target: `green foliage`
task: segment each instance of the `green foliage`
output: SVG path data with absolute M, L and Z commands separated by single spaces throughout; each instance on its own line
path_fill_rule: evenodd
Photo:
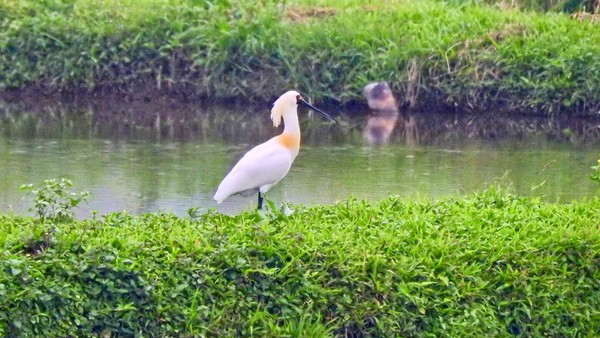
M 70 180 L 63 178 L 58 181 L 54 179 L 44 181 L 42 185 L 36 187 L 32 184 L 21 185 L 20 189 L 26 191 L 33 196 L 33 207 L 30 211 L 35 211 L 39 219 L 31 225 L 31 231 L 23 240 L 22 250 L 28 254 L 37 255 L 47 250 L 53 245 L 57 243 L 56 236 L 56 232 L 61 230 L 56 225 L 74 221 L 75 217 L 73 209 L 82 202 L 86 202 L 89 192 L 84 192 L 76 193 L 69 190 L 73 183 Z
M 37 87 L 52 91 L 120 89 L 126 90 L 155 89 L 217 99 L 240 97 L 256 100 L 270 100 L 287 88 L 295 88 L 318 100 L 329 99 L 342 103 L 360 101 L 363 85 L 382 79 L 390 82 L 394 90 L 422 105 L 435 102 L 467 110 L 545 113 L 590 113 L 600 109 L 600 78 L 592 76 L 600 67 L 600 31 L 595 23 L 578 21 L 565 14 L 547 14 L 521 11 L 475 1 L 310 1 L 196 1 L 178 0 L 146 1 L 23 1 L 9 0 L 0 4 L 0 88 Z
M 599 183 L 600 185 L 600 160 L 599 158 L 597 165 L 591 167 L 592 171 L 592 172 L 590 175 L 590 179 Z
M 52 179 L 44 181 L 42 185 L 36 187 L 32 184 L 21 185 L 20 189 L 26 191 L 34 197 L 34 206 L 32 211 L 35 211 L 40 220 L 44 221 L 48 220 L 57 223 L 71 222 L 75 217 L 73 208 L 77 207 L 81 202 L 85 202 L 90 192 L 84 192 L 76 193 L 71 191 L 72 183 L 69 179 L 61 178 L 60 180 Z
M 33 219 L 0 215 L 0 336 L 109 336 L 113 335 L 176 336 L 473 336 L 596 336 L 600 334 L 600 236 L 598 232 L 599 198 L 571 204 L 546 204 L 535 198 L 521 198 L 493 187 L 480 194 L 436 201 L 408 202 L 392 197 L 375 204 L 352 200 L 329 206 L 310 207 L 294 206 L 294 213 L 280 212 L 267 202 L 267 215 L 250 212 L 233 217 L 210 212 L 200 215 L 191 208 L 189 219 L 161 213 L 133 216 L 117 212 L 93 220 L 56 224 L 55 242 L 49 250 L 34 254 L 23 251 L 23 239 L 31 235 Z

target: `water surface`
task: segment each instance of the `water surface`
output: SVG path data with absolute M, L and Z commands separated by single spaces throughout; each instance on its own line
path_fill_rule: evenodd
M 353 197 L 375 202 L 390 195 L 398 195 L 407 200 L 455 196 L 480 190 L 502 178 L 503 184 L 511 184 L 517 194 L 539 196 L 549 202 L 567 202 L 595 195 L 596 186 L 588 177 L 590 166 L 596 164 L 598 153 L 591 149 L 543 141 L 510 141 L 494 142 L 478 140 L 465 140 L 457 143 L 444 145 L 408 146 L 399 143 L 377 148 L 357 143 L 316 144 L 309 141 L 302 148 L 288 176 L 268 193 L 268 197 L 276 203 L 332 204 Z M 92 192 L 87 205 L 77 208 L 78 217 L 90 217 L 92 209 L 102 214 L 114 211 L 126 211 L 134 214 L 158 211 L 164 211 L 184 215 L 189 208 L 199 208 L 200 212 L 211 208 L 230 214 L 253 208 L 256 202 L 254 197 L 233 197 L 218 205 L 211 198 L 220 181 L 237 159 L 252 146 L 248 143 L 197 140 L 193 141 L 154 141 L 99 139 L 29 139 L 0 137 L 0 213 L 27 214 L 32 201 L 18 187 L 26 183 L 40 184 L 44 179 L 66 177 L 74 182 L 73 190 Z

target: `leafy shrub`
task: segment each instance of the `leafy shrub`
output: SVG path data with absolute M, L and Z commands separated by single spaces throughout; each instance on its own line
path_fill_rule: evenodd
M 232 217 L 209 212 L 186 219 L 162 213 L 134 216 L 116 212 L 97 219 L 56 225 L 56 241 L 50 249 L 34 255 L 21 251 L 22 241 L 31 230 L 32 219 L 0 215 L 0 336 L 135 336 L 347 336 L 597 336 L 600 332 L 600 271 L 599 198 L 571 204 L 542 203 L 539 199 L 516 197 L 505 191 L 492 188 L 479 194 L 430 202 L 406 202 L 392 196 L 375 205 L 352 199 L 332 206 L 299 207 L 290 215 L 272 210 L 272 218 L 251 212 Z
M 61 223 L 74 220 L 75 216 L 73 209 L 81 203 L 86 201 L 90 192 L 84 192 L 76 193 L 69 190 L 73 183 L 70 180 L 63 178 L 59 180 L 53 179 L 45 180 L 40 187 L 36 187 L 32 184 L 21 185 L 20 189 L 27 191 L 34 197 L 34 207 L 33 209 L 41 221 L 49 220 L 53 222 Z
M 54 235 L 57 230 L 57 224 L 60 224 L 73 221 L 75 217 L 73 209 L 82 202 L 85 202 L 89 194 L 88 192 L 84 192 L 76 193 L 69 190 L 73 183 L 69 180 L 63 178 L 59 180 L 53 179 L 44 181 L 40 187 L 36 187 L 32 184 L 21 185 L 20 189 L 26 191 L 33 196 L 33 201 L 34 207 L 30 210 L 35 211 L 39 219 L 31 225 L 32 232 L 23 245 L 23 251 L 33 254 L 37 254 L 48 249 L 52 244 L 56 242 Z

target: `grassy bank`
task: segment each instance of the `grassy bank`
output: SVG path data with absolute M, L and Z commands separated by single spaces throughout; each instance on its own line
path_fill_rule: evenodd
M 181 218 L 166 214 L 131 215 L 116 213 L 85 221 L 53 222 L 3 215 L 0 219 L 0 336 L 109 336 L 113 334 L 155 336 L 350 336 L 596 336 L 600 334 L 600 247 L 598 199 L 562 205 L 542 203 L 538 199 L 516 197 L 505 191 L 492 188 L 460 199 L 451 198 L 433 202 L 407 202 L 391 197 L 375 205 L 352 200 L 331 206 L 310 207 L 294 206 L 296 212 L 289 216 L 275 212 L 264 221 L 253 211 L 233 217 L 210 213 Z
M 50 92 L 121 90 L 125 91 L 156 90 L 196 97 L 265 101 L 271 100 L 287 88 L 295 88 L 320 101 L 328 100 L 345 105 L 361 99 L 363 85 L 373 81 L 387 80 L 399 96 L 414 103 L 417 108 L 463 109 L 467 111 L 495 110 L 501 112 L 586 114 L 600 109 L 600 78 L 593 76 L 600 68 L 600 31 L 594 22 L 574 19 L 565 14 L 533 12 L 463 1 L 311 1 L 307 0 L 246 2 L 207 1 L 199 3 L 184 0 L 134 1 L 57 0 L 44 2 L 8 0 L 0 3 L 0 88 L 42 88 Z

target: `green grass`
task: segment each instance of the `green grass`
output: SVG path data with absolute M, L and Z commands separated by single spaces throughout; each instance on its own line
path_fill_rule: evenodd
M 199 3 L 183 0 L 143 1 L 23 1 L 9 0 L 0 4 L 0 88 L 41 88 L 51 92 L 116 90 L 133 91 L 149 88 L 188 96 L 260 101 L 271 100 L 287 88 L 296 88 L 314 99 L 349 104 L 362 99 L 362 89 L 368 82 L 387 80 L 401 97 L 416 99 L 417 106 L 438 105 L 473 111 L 521 112 L 552 115 L 557 113 L 580 114 L 595 112 L 600 108 L 600 79 L 594 75 L 600 70 L 600 31 L 594 23 L 577 21 L 566 14 L 532 12 L 462 1 L 285 1 L 268 0 L 257 2 L 227 1 L 207 1 Z
M 263 220 L 253 211 L 230 217 L 212 212 L 183 218 L 168 214 L 129 215 L 115 212 L 92 220 L 42 224 L 31 218 L 8 215 L 0 216 L 0 336 L 107 336 L 113 334 L 155 336 L 389 336 L 596 336 L 600 334 L 600 233 L 600 200 L 596 198 L 570 204 L 542 203 L 538 198 L 519 198 L 504 190 L 492 188 L 480 193 L 436 201 L 408 202 L 392 197 L 375 204 L 351 200 L 334 205 L 314 207 L 292 206 L 296 211 L 289 217 L 277 212 Z

